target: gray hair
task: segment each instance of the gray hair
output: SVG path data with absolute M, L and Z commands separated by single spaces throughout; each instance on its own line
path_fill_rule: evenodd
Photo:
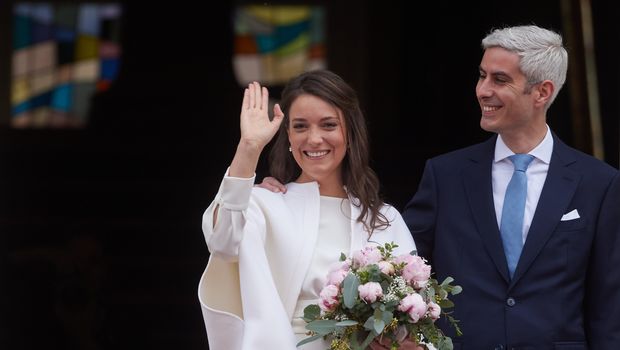
M 562 38 L 558 33 L 533 25 L 521 26 L 509 27 L 501 29 L 495 29 L 482 40 L 482 48 L 485 49 L 493 47 L 499 47 L 515 53 L 520 56 L 520 69 L 527 79 L 530 86 L 545 80 L 551 80 L 554 84 L 556 88 L 546 105 L 547 109 L 554 100 L 565 82 L 568 63 L 568 55 L 566 50 L 562 44 Z

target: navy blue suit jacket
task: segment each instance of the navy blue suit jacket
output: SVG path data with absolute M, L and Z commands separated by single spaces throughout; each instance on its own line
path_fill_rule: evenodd
M 428 160 L 417 192 L 405 208 L 403 215 L 414 237 L 419 253 L 430 261 L 440 282 L 448 275 L 464 288 L 462 294 L 452 297 L 456 305 L 453 315 L 459 322 L 464 335 L 458 338 L 445 323 L 441 325 L 453 339 L 456 350 L 515 349 L 571 349 L 620 350 L 620 177 L 617 169 L 565 145 L 554 134 L 554 147 L 548 173 L 514 277 L 510 280 L 494 207 L 491 180 L 491 172 L 496 136 L 485 142 Z M 577 208 L 580 219 L 561 222 L 562 215 Z

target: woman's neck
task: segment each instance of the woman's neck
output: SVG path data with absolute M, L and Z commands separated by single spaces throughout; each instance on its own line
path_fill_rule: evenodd
M 337 197 L 342 198 L 348 198 L 347 194 L 342 185 L 338 186 L 326 186 L 319 183 L 319 192 L 321 196 Z
M 302 174 L 295 182 L 301 183 L 305 183 L 314 181 L 318 183 L 319 188 L 319 192 L 321 196 L 326 196 L 344 198 L 348 197 L 347 193 L 342 182 L 339 178 L 328 178 L 319 180 L 311 178 Z

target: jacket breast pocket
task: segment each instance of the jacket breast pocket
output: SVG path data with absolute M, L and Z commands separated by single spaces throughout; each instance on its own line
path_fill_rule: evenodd
M 555 231 L 577 231 L 581 230 L 585 228 L 587 224 L 587 219 L 585 218 L 579 218 L 577 219 L 565 221 L 560 221 L 556 227 Z
M 555 342 L 554 345 L 554 349 L 557 350 L 588 350 L 587 344 L 584 342 Z

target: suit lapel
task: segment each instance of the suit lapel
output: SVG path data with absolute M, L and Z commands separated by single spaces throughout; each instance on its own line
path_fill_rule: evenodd
M 545 182 L 527 237 L 519 262 L 516 268 L 514 277 L 511 282 L 511 286 L 515 284 L 528 269 L 550 237 L 561 218 L 568 208 L 570 201 L 574 194 L 580 179 L 580 175 L 569 169 L 567 166 L 575 161 L 571 150 L 554 135 L 554 148 L 551 159 L 547 176 Z
M 472 165 L 464 170 L 463 178 L 469 204 L 470 208 L 483 243 L 487 251 L 494 263 L 499 273 L 507 283 L 509 282 L 508 269 L 495 213 L 492 189 L 491 169 L 493 160 L 496 137 L 494 137 L 482 144 L 482 146 L 476 153 L 471 156 Z

